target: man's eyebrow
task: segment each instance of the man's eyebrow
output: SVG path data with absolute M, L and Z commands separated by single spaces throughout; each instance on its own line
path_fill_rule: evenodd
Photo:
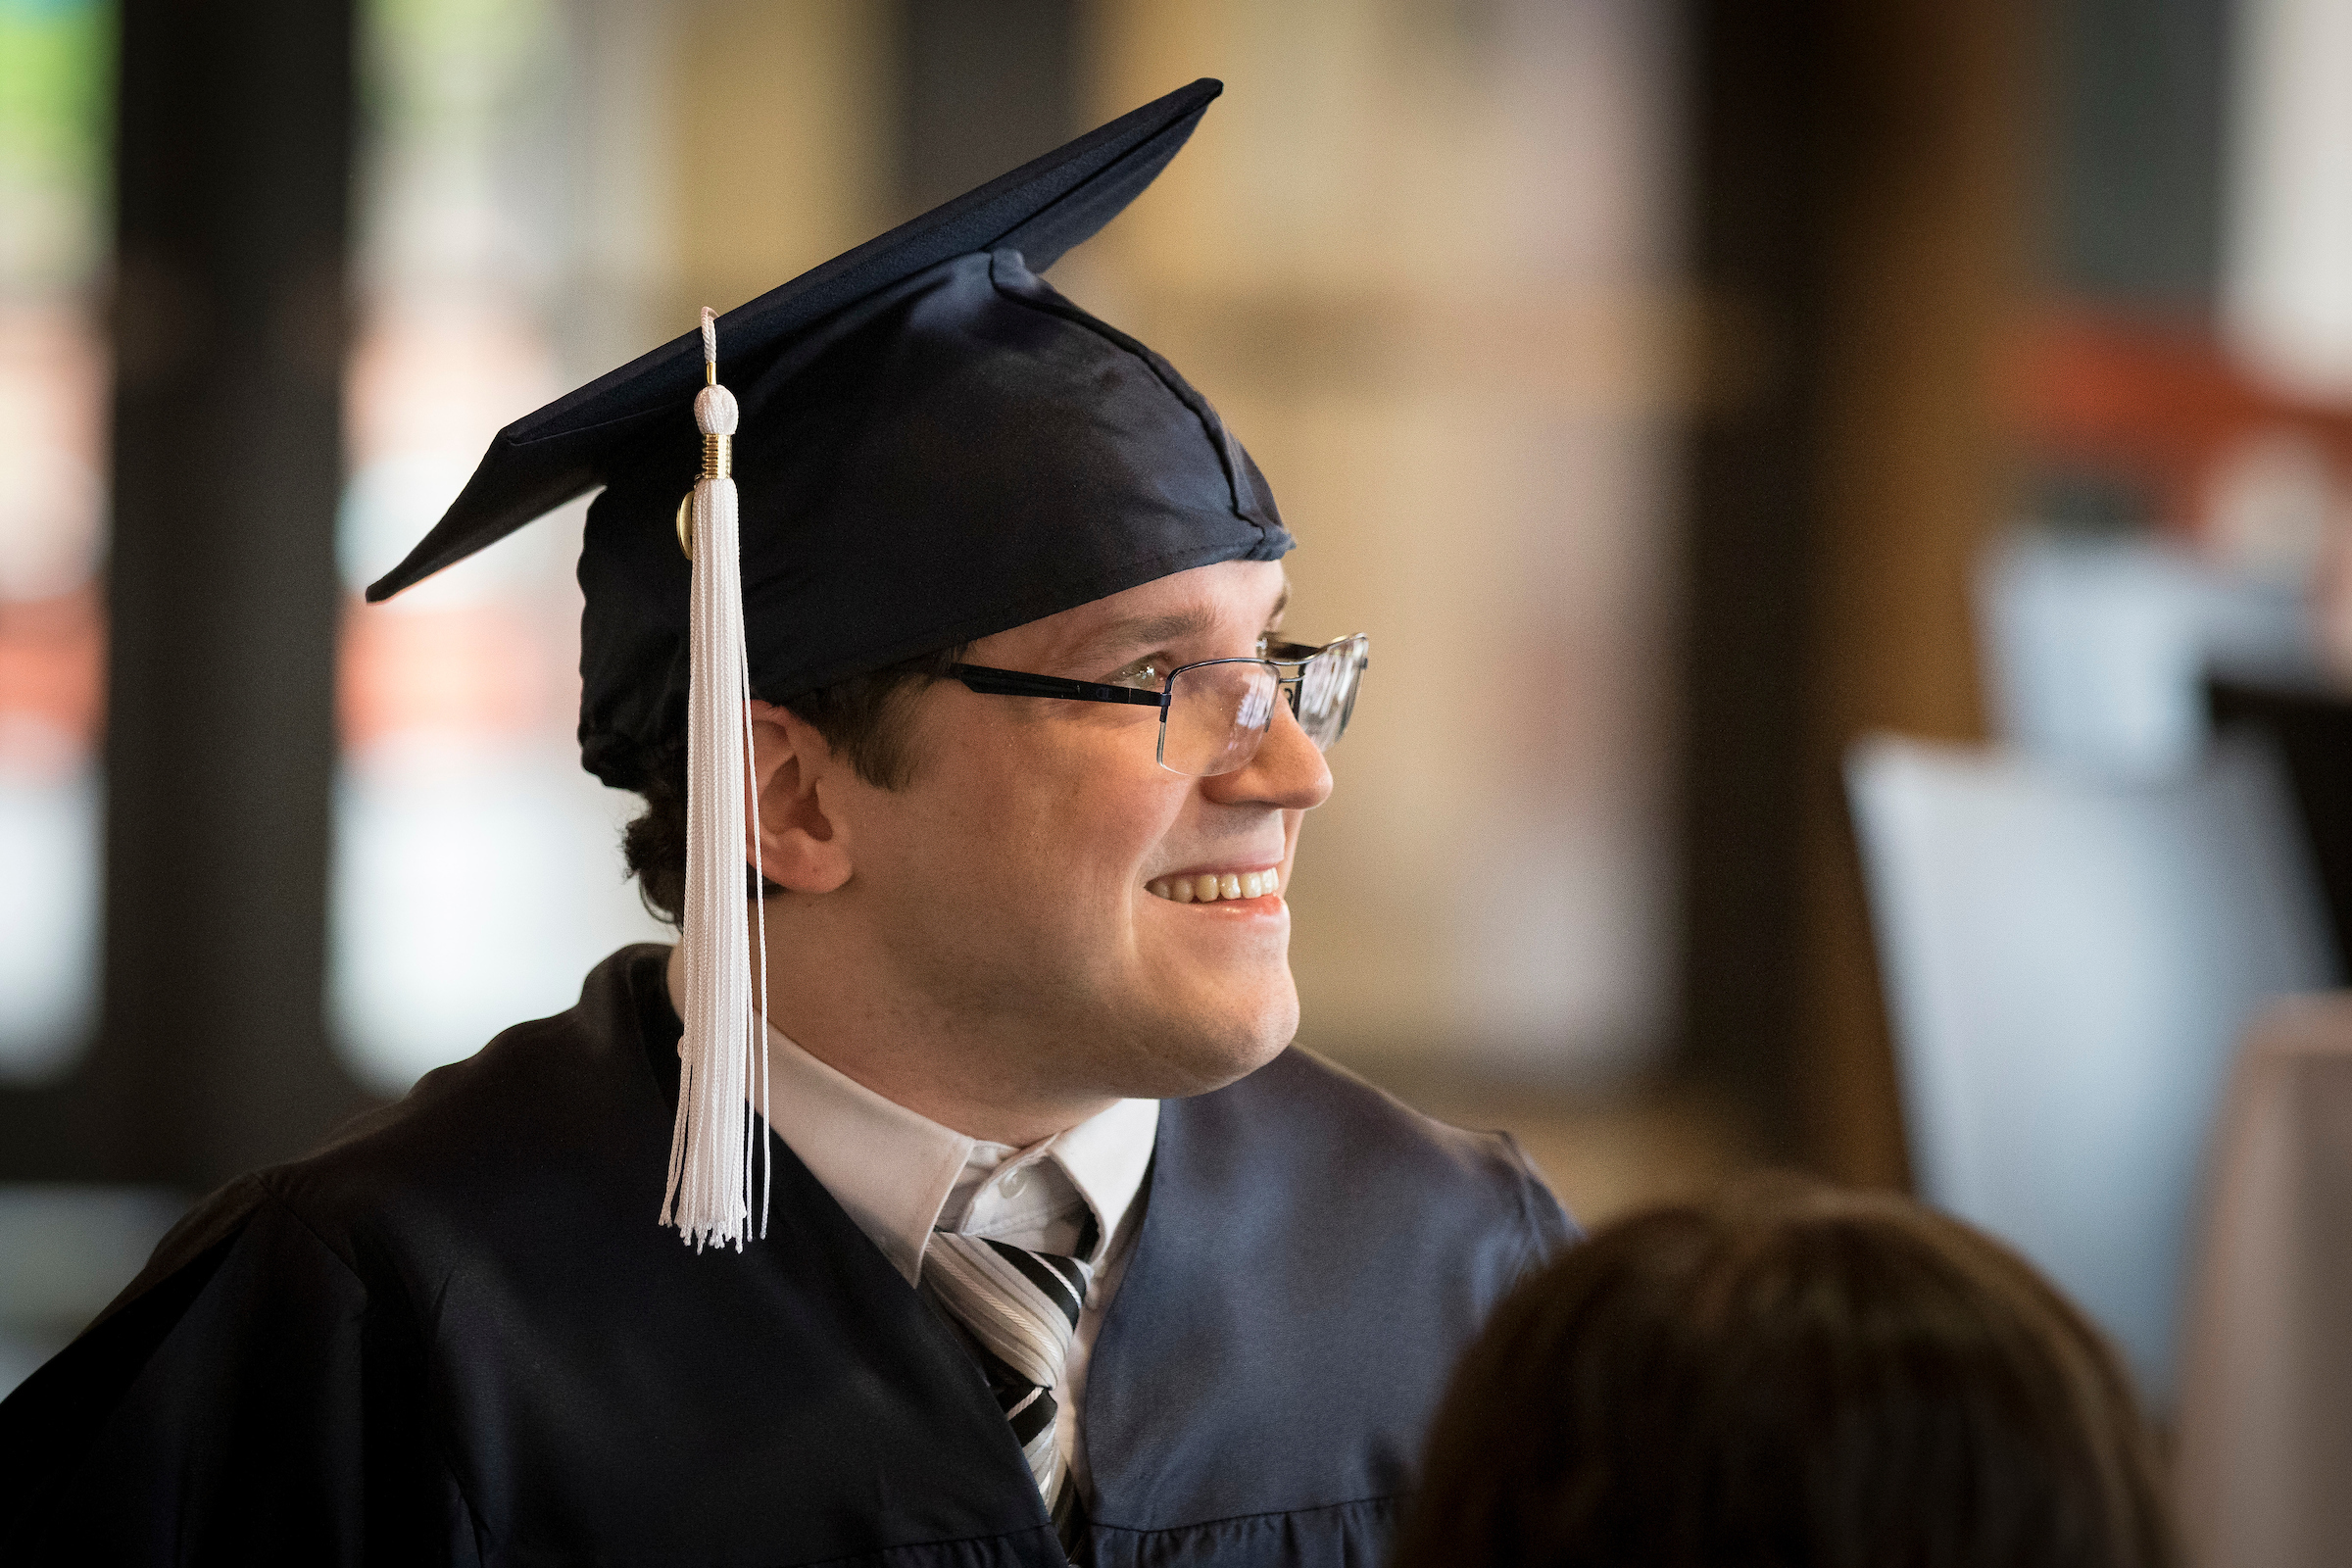
M 1187 610 L 1113 621 L 1091 633 L 1069 651 L 1067 658 L 1072 664 L 1084 664 L 1116 652 L 1143 649 L 1210 636 L 1218 629 L 1218 615 L 1208 608 L 1198 606 Z M 1291 599 L 1291 586 L 1287 579 L 1265 622 L 1268 629 L 1278 624 Z
M 1216 616 L 1203 607 L 1186 611 L 1114 621 L 1090 634 L 1071 650 L 1068 657 L 1073 663 L 1084 663 L 1107 654 L 1206 636 L 1215 629 Z

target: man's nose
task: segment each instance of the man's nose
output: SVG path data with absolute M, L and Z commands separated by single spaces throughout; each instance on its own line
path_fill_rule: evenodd
M 1250 762 L 1235 771 L 1201 780 L 1207 797 L 1222 804 L 1265 804 L 1288 809 L 1305 809 L 1322 804 L 1331 794 L 1332 777 L 1323 754 L 1303 732 L 1286 700 L 1278 700 L 1270 727 Z

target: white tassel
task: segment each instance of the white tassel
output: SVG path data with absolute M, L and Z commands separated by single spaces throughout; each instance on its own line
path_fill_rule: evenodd
M 682 934 L 686 993 L 678 1106 L 660 1220 L 696 1246 L 742 1246 L 752 1213 L 752 1167 L 757 1153 L 761 1170 L 759 1235 L 766 1232 L 765 944 L 760 943 L 756 1012 L 751 921 L 744 850 L 747 825 L 757 857 L 757 800 L 751 777 L 748 659 L 742 610 L 737 490 L 731 475 L 731 442 L 739 416 L 734 397 L 716 382 L 714 314 L 702 311 L 708 383 L 693 406 L 705 442 L 704 469 L 692 495 L 687 861 Z M 756 1087 L 760 1116 L 751 1115 Z

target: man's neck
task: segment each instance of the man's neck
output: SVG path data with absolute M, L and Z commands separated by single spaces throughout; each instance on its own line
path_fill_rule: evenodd
M 977 1080 L 990 1076 L 971 1070 L 988 1054 L 966 1048 L 937 1021 L 909 1018 L 870 997 L 843 995 L 841 985 L 778 984 L 780 976 L 771 953 L 768 999 L 771 1024 L 807 1053 L 864 1087 L 945 1127 L 978 1140 L 1024 1149 L 1093 1117 L 1117 1102 L 1115 1097 L 1039 1095 L 1007 1096 Z M 664 973 L 671 1005 L 682 1020 L 686 1015 L 683 942 L 672 948 Z

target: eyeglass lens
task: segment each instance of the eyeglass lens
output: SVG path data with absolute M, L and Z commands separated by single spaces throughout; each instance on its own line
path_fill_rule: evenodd
M 1193 776 L 1214 776 L 1244 767 L 1255 754 L 1271 721 L 1279 685 L 1273 666 L 1253 661 L 1236 661 L 1205 664 L 1177 672 L 1170 684 L 1170 701 L 1164 716 L 1159 760 L 1167 769 Z
M 1343 734 L 1351 715 L 1367 650 L 1367 638 L 1350 637 L 1323 650 L 1306 662 L 1296 694 L 1295 712 L 1303 731 L 1319 749 L 1328 750 Z
M 1271 723 L 1282 683 L 1273 665 L 1257 661 L 1226 661 L 1180 670 L 1172 679 L 1160 741 L 1160 762 L 1171 770 L 1193 776 L 1216 776 L 1246 766 L 1255 755 Z M 1306 736 L 1320 749 L 1328 749 L 1347 729 L 1364 664 L 1365 639 L 1356 636 L 1332 646 L 1305 662 L 1294 690 L 1293 710 Z

